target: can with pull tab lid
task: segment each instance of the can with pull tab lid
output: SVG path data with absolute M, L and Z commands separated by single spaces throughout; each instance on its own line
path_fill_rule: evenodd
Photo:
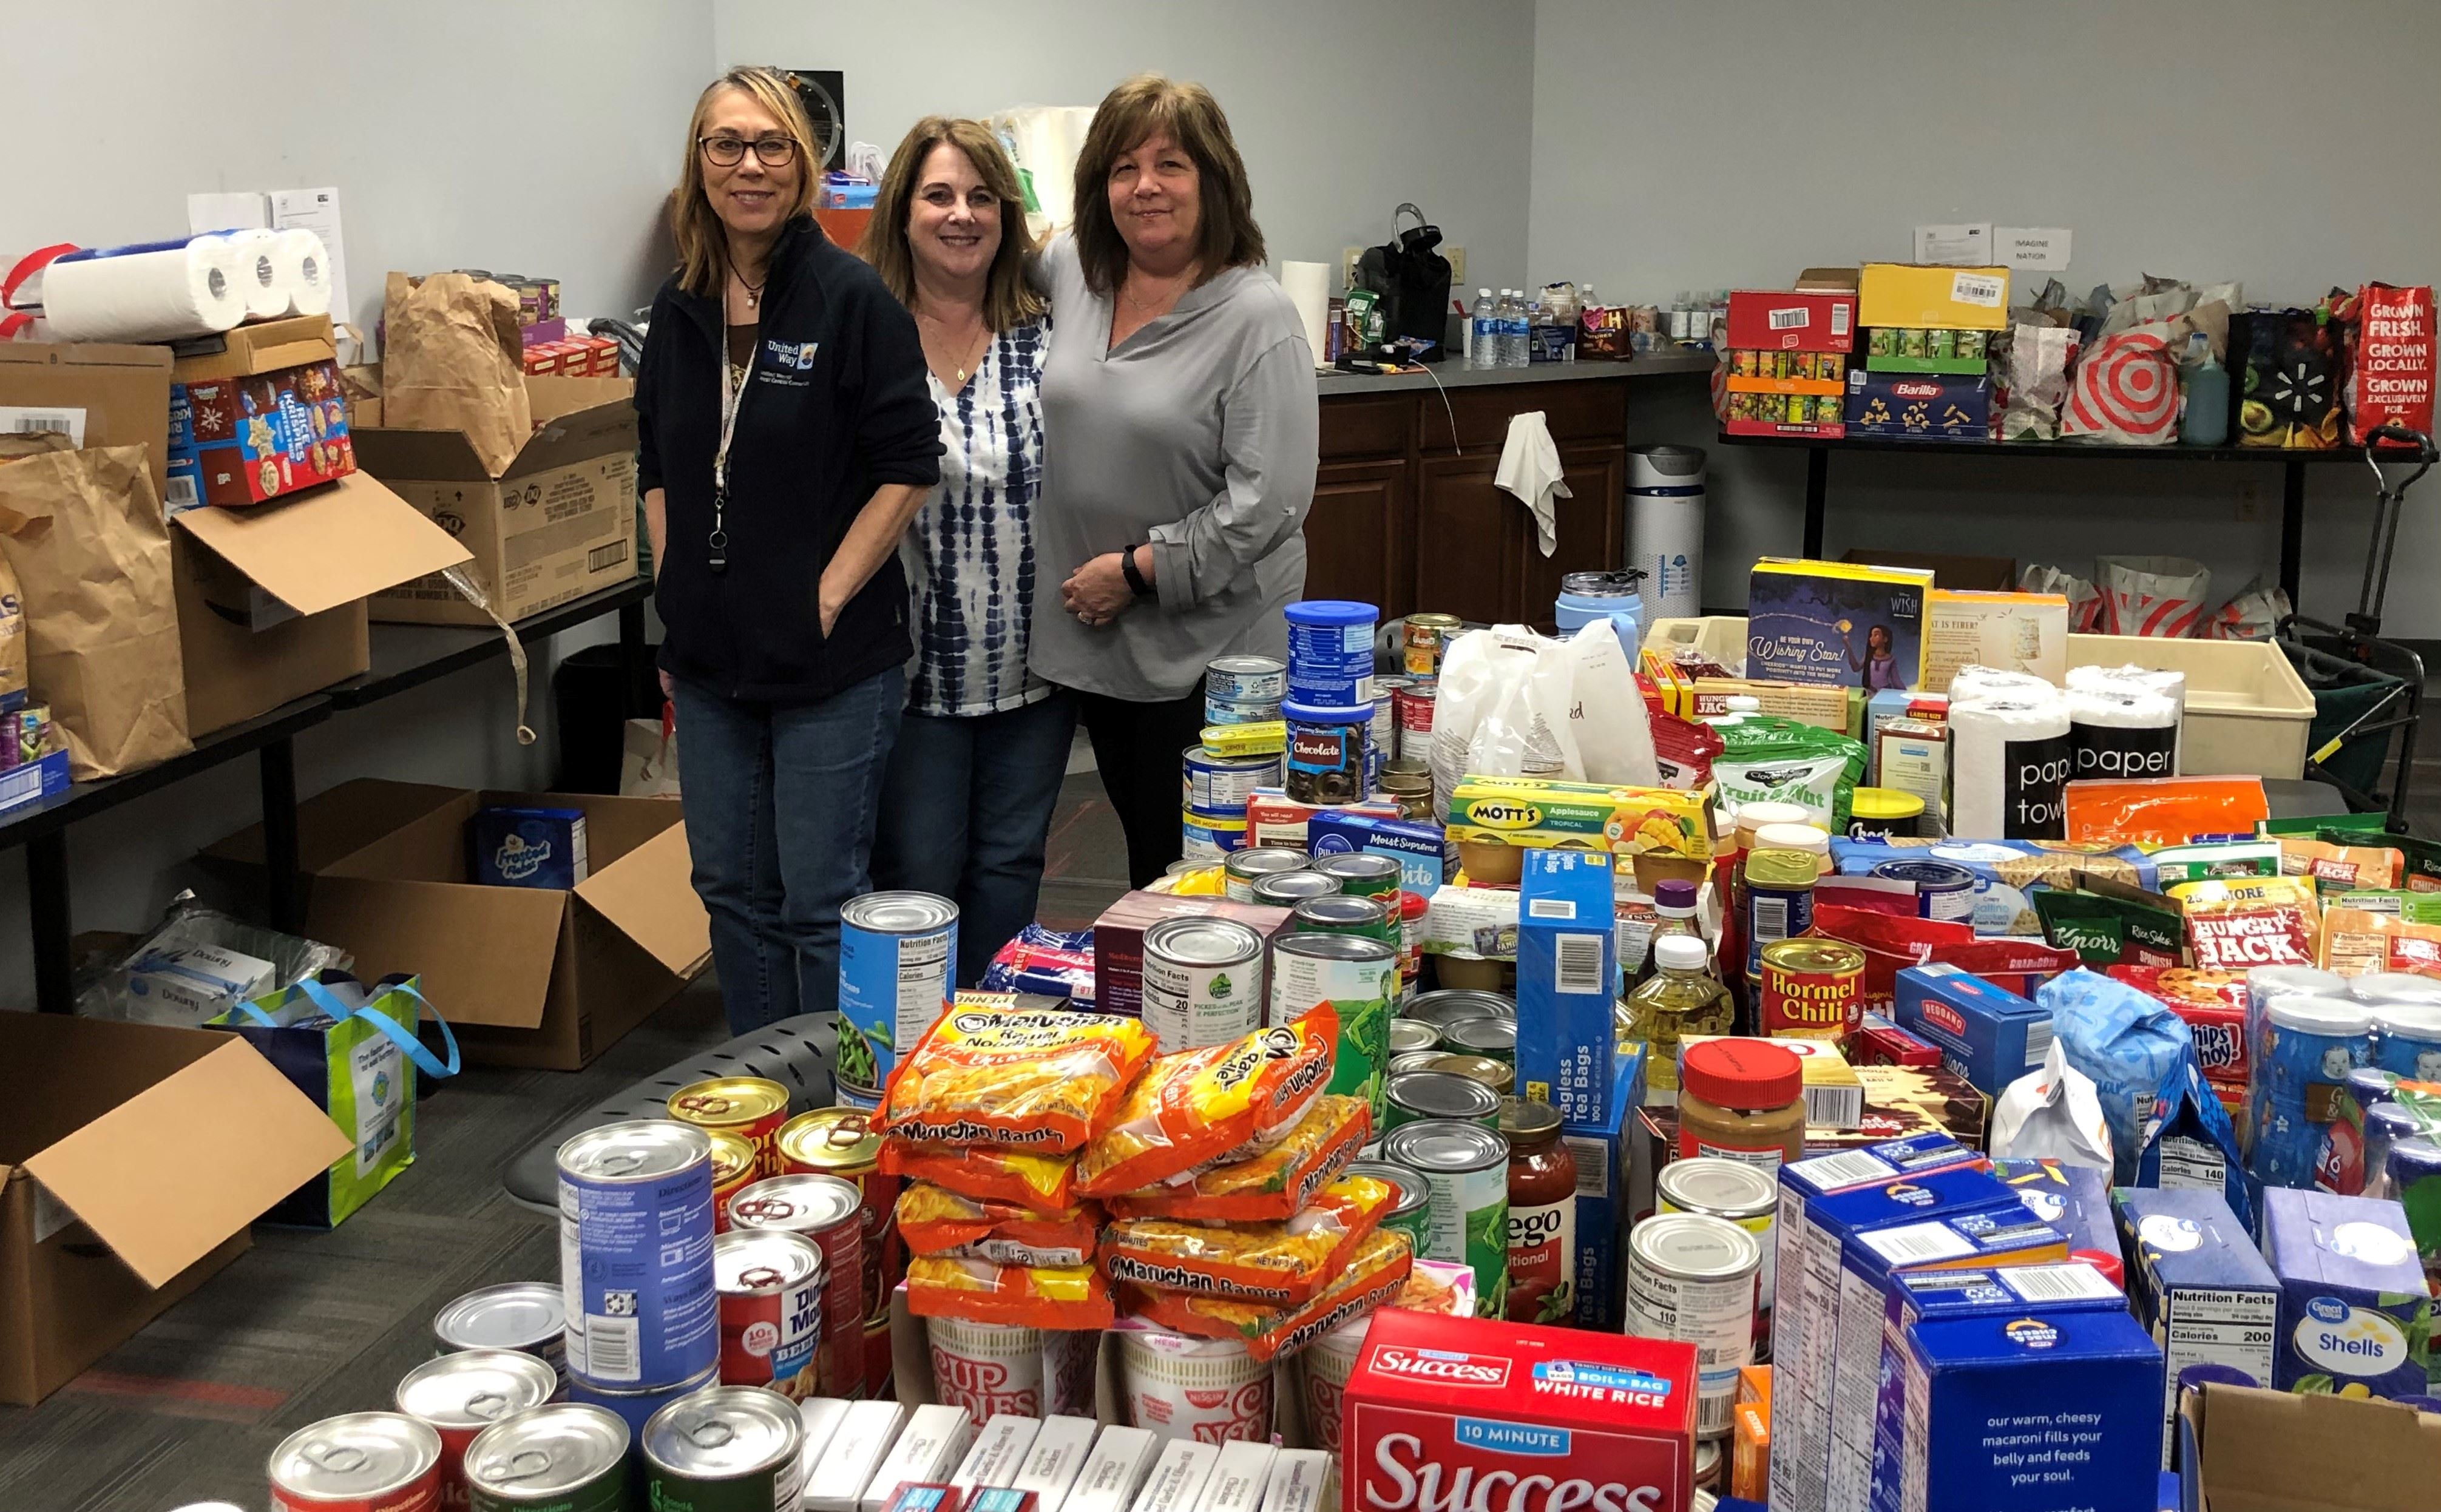
M 572 1137 L 557 1151 L 567 1359 L 570 1373 L 621 1390 L 642 1390 L 678 1384 L 709 1371 L 718 1359 L 717 1302 L 713 1284 L 711 1143 L 704 1131 L 678 1122 L 640 1119 L 603 1125 Z
M 277 1447 L 267 1463 L 270 1501 L 275 1512 L 435 1512 L 440 1506 L 441 1440 L 431 1427 L 400 1413 L 366 1412 L 330 1417 L 298 1430 Z
M 548 1402 L 560 1389 L 557 1372 L 533 1356 L 504 1350 L 474 1350 L 436 1357 L 409 1371 L 393 1393 L 396 1410 L 430 1427 L 441 1440 L 441 1489 L 443 1505 L 456 1507 L 466 1502 L 463 1456 L 478 1434 L 495 1424 Z
M 720 1386 L 683 1398 L 655 1413 L 640 1438 L 648 1504 L 658 1512 L 797 1512 L 804 1481 L 802 1419 L 796 1405 L 774 1392 L 749 1386 Z
M 469 1512 L 625 1512 L 628 1502 L 630 1428 L 615 1414 L 600 1407 L 561 1402 L 535 1409 L 484 1430 L 466 1449 L 465 1462 Z

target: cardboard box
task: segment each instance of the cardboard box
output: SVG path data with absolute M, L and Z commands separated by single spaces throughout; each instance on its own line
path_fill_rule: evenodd
M 461 432 L 365 428 L 353 436 L 359 464 L 463 544 L 473 555 L 472 574 L 504 620 L 515 621 L 626 581 L 636 575 L 635 420 L 630 381 L 617 378 L 534 378 L 526 383 L 537 429 L 504 473 L 490 475 Z M 445 583 L 431 576 L 387 591 L 373 599 L 372 615 L 381 621 L 482 625 L 491 621 Z
M 1860 269 L 1857 285 L 1857 323 L 1862 327 L 1941 328 L 1998 331 L 2007 327 L 2009 271 L 2006 267 L 1969 268 L 1890 263 L 1867 263 Z
M 1307 820 L 1308 851 L 1314 856 L 1351 853 L 1367 853 L 1392 855 L 1401 866 L 1401 889 L 1428 899 L 1447 880 L 1448 855 L 1441 827 L 1436 824 L 1334 811 L 1314 814 Z
M 250 1046 L 227 1034 L 46 1015 L 0 1013 L 0 1401 L 28 1406 L 41 1401 L 246 1249 L 249 1223 L 348 1153 L 352 1140 Z M 214 1158 L 194 1158 L 207 1143 Z
M 169 429 L 170 477 L 163 502 L 172 513 L 204 504 L 247 506 L 348 475 L 355 469 L 332 321 L 326 315 L 297 317 L 242 326 L 221 335 L 181 345 L 173 364 Z
M 2147 1506 L 2158 1476 L 2143 1412 L 2162 1388 L 2162 1348 L 2125 1314 L 2113 1312 L 2038 1312 L 2029 1316 L 1960 1320 L 1918 1324 L 1908 1335 L 1909 1395 L 1924 1405 L 1905 1430 L 1900 1480 L 1902 1505 L 1924 1512 L 2047 1512 L 2067 1507 L 2115 1508 Z
M 1856 369 L 1850 372 L 1844 421 L 1848 432 L 1859 436 L 1938 441 L 1988 441 L 1990 437 L 1990 380 L 1979 377 L 1890 375 Z
M 1184 916 L 1213 916 L 1244 923 L 1268 941 L 1289 928 L 1290 911 L 1285 909 L 1210 896 L 1184 896 L 1140 891 L 1126 893 L 1102 913 L 1094 926 L 1095 1007 L 1102 1013 L 1141 1017 L 1144 931 L 1164 919 Z
M 1936 585 L 1926 595 L 1924 687 L 1944 691 L 1960 668 L 1971 664 L 2029 672 L 2061 687 L 2066 682 L 2069 607 L 2066 598 L 2056 594 L 1979 591 Z
M 1853 350 L 1856 328 L 1856 296 L 1847 293 L 1738 290 L 1728 295 L 1726 342 L 1730 349 L 1741 349 L 1849 352 Z
M 50 343 L 0 341 L 0 431 L 61 430 L 87 448 L 140 444 L 151 446 L 150 461 L 156 494 L 168 497 L 167 418 L 172 360 L 165 346 Z
M 2278 1390 L 2368 1395 L 2384 1398 L 2426 1395 L 2431 1391 L 2421 1341 L 2431 1334 L 2433 1305 L 2405 1215 L 2396 1201 L 2318 1191 L 2268 1188 L 2262 1192 L 2261 1248 L 2281 1287 L 2272 1375 L 2268 1384 Z
M 351 950 L 367 980 L 394 971 L 421 973 L 424 990 L 451 1021 L 467 1060 L 480 1064 L 578 1070 L 669 1000 L 710 960 L 708 919 L 691 886 L 691 861 L 678 806 L 661 801 L 575 795 L 508 795 L 361 779 L 332 789 L 299 806 L 300 865 L 311 880 L 306 934 Z M 470 873 L 465 825 L 479 807 L 536 802 L 584 811 L 591 873 L 572 890 L 479 886 Z M 225 839 L 206 853 L 218 860 L 260 864 L 260 827 Z
M 1827 687 L 1915 688 L 1922 682 L 1924 603 L 1933 578 L 1921 569 L 1769 557 L 1758 559 L 1750 573 L 1747 639 L 1749 675 Z M 1875 656 L 1876 631 L 1882 655 Z
M 1519 1095 L 1555 1107 L 1564 1122 L 1598 1125 L 1610 1121 L 1615 1051 L 1613 1022 L 1619 988 L 1613 898 L 1616 883 L 1615 860 L 1607 854 L 1546 849 L 1529 851 L 1524 858 L 1518 935 L 1516 1074 Z
M 2278 1281 L 2221 1196 L 2194 1190 L 2129 1190 L 2114 1193 L 2120 1240 L 2126 1259 L 2126 1288 L 2134 1315 L 2167 1343 L 2167 1379 L 2160 1404 L 2160 1465 L 2171 1464 L 2178 1374 L 2191 1364 L 2210 1363 L 2234 1367 L 2266 1386 L 2271 1380 L 2280 1294 Z
M 2192 1512 L 2289 1512 L 2298 1508 L 2344 1508 L 2351 1512 L 2429 1512 L 2441 1478 L 2441 1415 L 2421 1413 L 2402 1404 L 2325 1395 L 2300 1395 L 2214 1383 L 2188 1396 L 2181 1409 L 2182 1438 L 2197 1450 L 2184 1466 L 2194 1497 L 2182 1504 Z
M 1279 787 L 1258 787 L 1247 800 L 1247 847 L 1271 846 L 1308 849 L 1311 822 L 1315 817 L 1327 814 L 1390 819 L 1398 819 L 1401 814 L 1395 801 L 1370 801 L 1347 805 L 1314 805 L 1289 799 Z

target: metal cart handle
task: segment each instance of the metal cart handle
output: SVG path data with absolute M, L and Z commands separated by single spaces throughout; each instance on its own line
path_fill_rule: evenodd
M 2436 461 L 2441 461 L 2441 454 L 2431 438 L 2407 426 L 2392 423 L 2378 427 L 2367 436 L 2365 454 L 2367 463 L 2376 477 L 2378 490 L 2396 497 L 2421 478 Z M 2376 447 L 2382 444 L 2413 449 L 2416 469 L 2394 488 L 2385 476 Z

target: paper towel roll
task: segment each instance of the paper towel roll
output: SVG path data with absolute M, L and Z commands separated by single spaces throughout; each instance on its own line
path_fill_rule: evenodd
M 2174 740 L 2171 775 L 2183 773 L 2183 721 L 2186 682 L 2182 672 L 2127 664 L 2114 667 L 2086 666 L 2069 668 L 2066 683 L 2071 692 L 2131 693 L 2150 693 L 2168 697 L 2176 708 L 2179 723 Z
M 329 313 L 332 301 L 331 270 L 327 249 L 318 233 L 302 227 L 275 231 L 272 257 L 286 296 L 286 306 L 281 313 L 290 315 L 316 315 Z
M 204 237 L 178 247 L 108 257 L 55 261 L 45 271 L 44 314 L 53 335 L 62 340 L 144 343 L 165 342 L 228 330 L 244 319 L 247 308 L 241 285 L 235 252 L 224 240 Z
M 286 314 L 288 298 L 274 251 L 278 234 L 268 229 L 249 228 L 230 232 L 219 239 L 230 246 L 237 273 L 238 287 L 249 318 L 269 318 Z
M 2070 705 L 2055 693 L 2046 700 L 1995 696 L 1952 703 L 1948 717 L 1952 734 L 1952 835 L 1962 839 L 2058 839 L 2064 837 L 2064 789 L 2074 765 Z
M 1947 693 L 1954 703 L 1987 697 L 2004 697 L 2038 702 L 2058 697 L 2060 689 L 2036 674 L 1971 664 L 1961 666 L 1953 675 Z
M 2152 779 L 2175 775 L 2180 715 L 2177 702 L 2166 695 L 2129 684 L 2107 690 L 2077 689 L 2068 694 L 2075 765 L 2071 780 Z
M 1305 261 L 1283 261 L 1281 268 L 1281 286 L 1295 307 L 1302 321 L 1314 366 L 1321 367 L 1329 365 L 1327 336 L 1330 269 L 1327 263 Z

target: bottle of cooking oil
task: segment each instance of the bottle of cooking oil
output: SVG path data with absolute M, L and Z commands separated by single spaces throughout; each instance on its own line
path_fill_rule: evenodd
M 1724 1035 L 1731 1032 L 1735 1006 L 1728 991 L 1710 972 L 1709 949 L 1699 938 L 1669 933 L 1654 940 L 1654 974 L 1640 984 L 1620 1003 L 1616 1025 L 1617 1039 L 1622 1046 L 1641 1042 L 1645 1047 L 1648 1093 L 1665 1093 L 1673 1105 L 1678 1088 L 1677 1051 L 1681 1037 L 1690 1035 Z

